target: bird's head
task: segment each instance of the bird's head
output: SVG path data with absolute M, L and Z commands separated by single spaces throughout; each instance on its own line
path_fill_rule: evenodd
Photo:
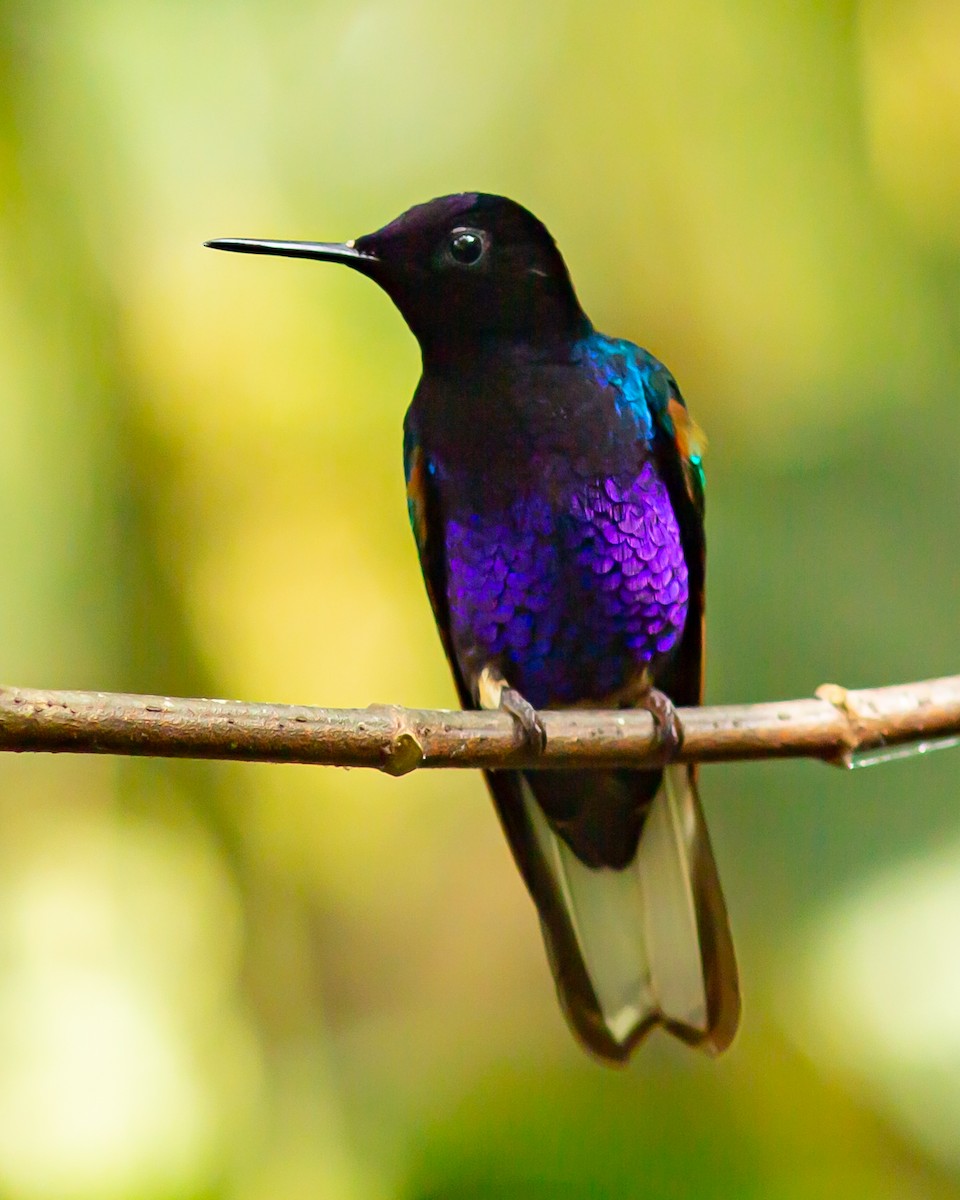
M 548 231 L 527 209 L 504 197 L 479 193 L 461 193 L 432 200 L 410 209 L 378 231 L 344 244 L 223 239 L 206 243 L 210 247 L 251 253 L 283 255 L 342 263 L 372 278 L 391 296 L 428 357 L 442 357 L 445 352 L 499 338 L 549 344 L 579 337 L 590 327 L 576 298 L 565 263 Z

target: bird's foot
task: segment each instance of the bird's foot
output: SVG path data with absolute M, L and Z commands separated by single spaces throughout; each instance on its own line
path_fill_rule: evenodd
M 546 745 L 546 733 L 539 714 L 532 704 L 517 690 L 508 686 L 504 678 L 494 667 L 486 666 L 480 673 L 477 686 L 477 691 L 480 707 L 490 711 L 499 710 L 509 713 L 514 719 L 525 746 L 535 754 L 542 753 Z
M 670 762 L 677 754 L 682 747 L 684 735 L 683 728 L 674 704 L 666 694 L 655 688 L 651 688 L 639 701 L 638 706 L 649 712 L 654 720 L 660 748 L 663 754 L 665 762 Z
M 538 712 L 528 700 L 516 689 L 504 687 L 500 695 L 499 708 L 512 716 L 521 732 L 526 745 L 534 754 L 542 754 L 546 747 L 546 732 Z

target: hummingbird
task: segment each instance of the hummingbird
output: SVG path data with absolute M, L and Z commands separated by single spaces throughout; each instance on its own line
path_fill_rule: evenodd
M 404 421 L 404 457 L 409 513 L 427 591 L 462 706 L 509 712 L 524 743 L 536 754 L 546 745 L 540 710 L 560 707 L 649 709 L 659 730 L 665 765 L 640 769 L 488 770 L 485 779 L 520 873 L 535 904 L 562 1008 L 583 1047 L 606 1063 L 621 1065 L 650 1030 L 659 1025 L 686 1043 L 717 1054 L 730 1044 L 740 1019 L 738 976 L 727 913 L 698 795 L 696 767 L 669 761 L 683 738 L 675 708 L 702 703 L 705 569 L 703 439 L 669 370 L 644 348 L 595 330 L 577 298 L 566 264 L 547 228 L 523 206 L 502 196 L 467 191 L 413 207 L 377 231 L 342 244 L 226 238 L 205 243 L 215 249 L 341 263 L 375 281 L 393 301 L 420 345 L 423 372 Z

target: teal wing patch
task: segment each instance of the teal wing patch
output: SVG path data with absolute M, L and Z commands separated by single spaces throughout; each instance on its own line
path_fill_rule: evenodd
M 426 457 L 419 445 L 410 438 L 405 440 L 404 459 L 407 493 L 408 515 L 422 564 L 427 547 L 428 539 L 427 512 L 427 475 L 429 470 Z
M 657 362 L 657 369 L 649 371 L 645 379 L 648 404 L 658 434 L 669 443 L 674 450 L 682 472 L 685 491 L 698 513 L 703 515 L 705 494 L 705 477 L 703 463 L 707 442 L 705 434 L 689 413 L 675 380 L 666 368 Z
M 462 704 L 466 707 L 473 707 L 455 658 L 452 644 L 447 596 L 447 572 L 443 531 L 443 522 L 435 464 L 420 444 L 414 431 L 407 425 L 404 432 L 404 463 L 407 487 L 408 514 L 416 543 L 423 577 L 443 646 L 452 670 Z
M 704 610 L 705 600 L 705 546 L 704 525 L 705 482 L 703 458 L 706 447 L 705 435 L 689 413 L 674 379 L 664 367 L 651 380 L 653 394 L 650 398 L 649 405 L 657 432 L 654 443 L 659 469 L 668 489 L 680 529 L 689 576 L 690 600 L 685 630 L 677 653 L 672 697 L 678 705 L 702 703 L 705 632 Z

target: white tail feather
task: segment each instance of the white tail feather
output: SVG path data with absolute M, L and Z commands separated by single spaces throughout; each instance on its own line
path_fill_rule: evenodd
M 698 804 L 685 766 L 673 765 L 664 770 L 663 781 L 647 814 L 634 860 L 622 870 L 586 867 L 550 826 L 526 782 L 523 786 L 524 805 L 542 857 L 567 910 L 579 952 L 605 1025 L 616 1044 L 627 1045 L 638 1030 L 658 1020 L 685 1026 L 694 1036 L 708 1033 L 708 996 L 700 941 L 694 879 L 702 822 Z

